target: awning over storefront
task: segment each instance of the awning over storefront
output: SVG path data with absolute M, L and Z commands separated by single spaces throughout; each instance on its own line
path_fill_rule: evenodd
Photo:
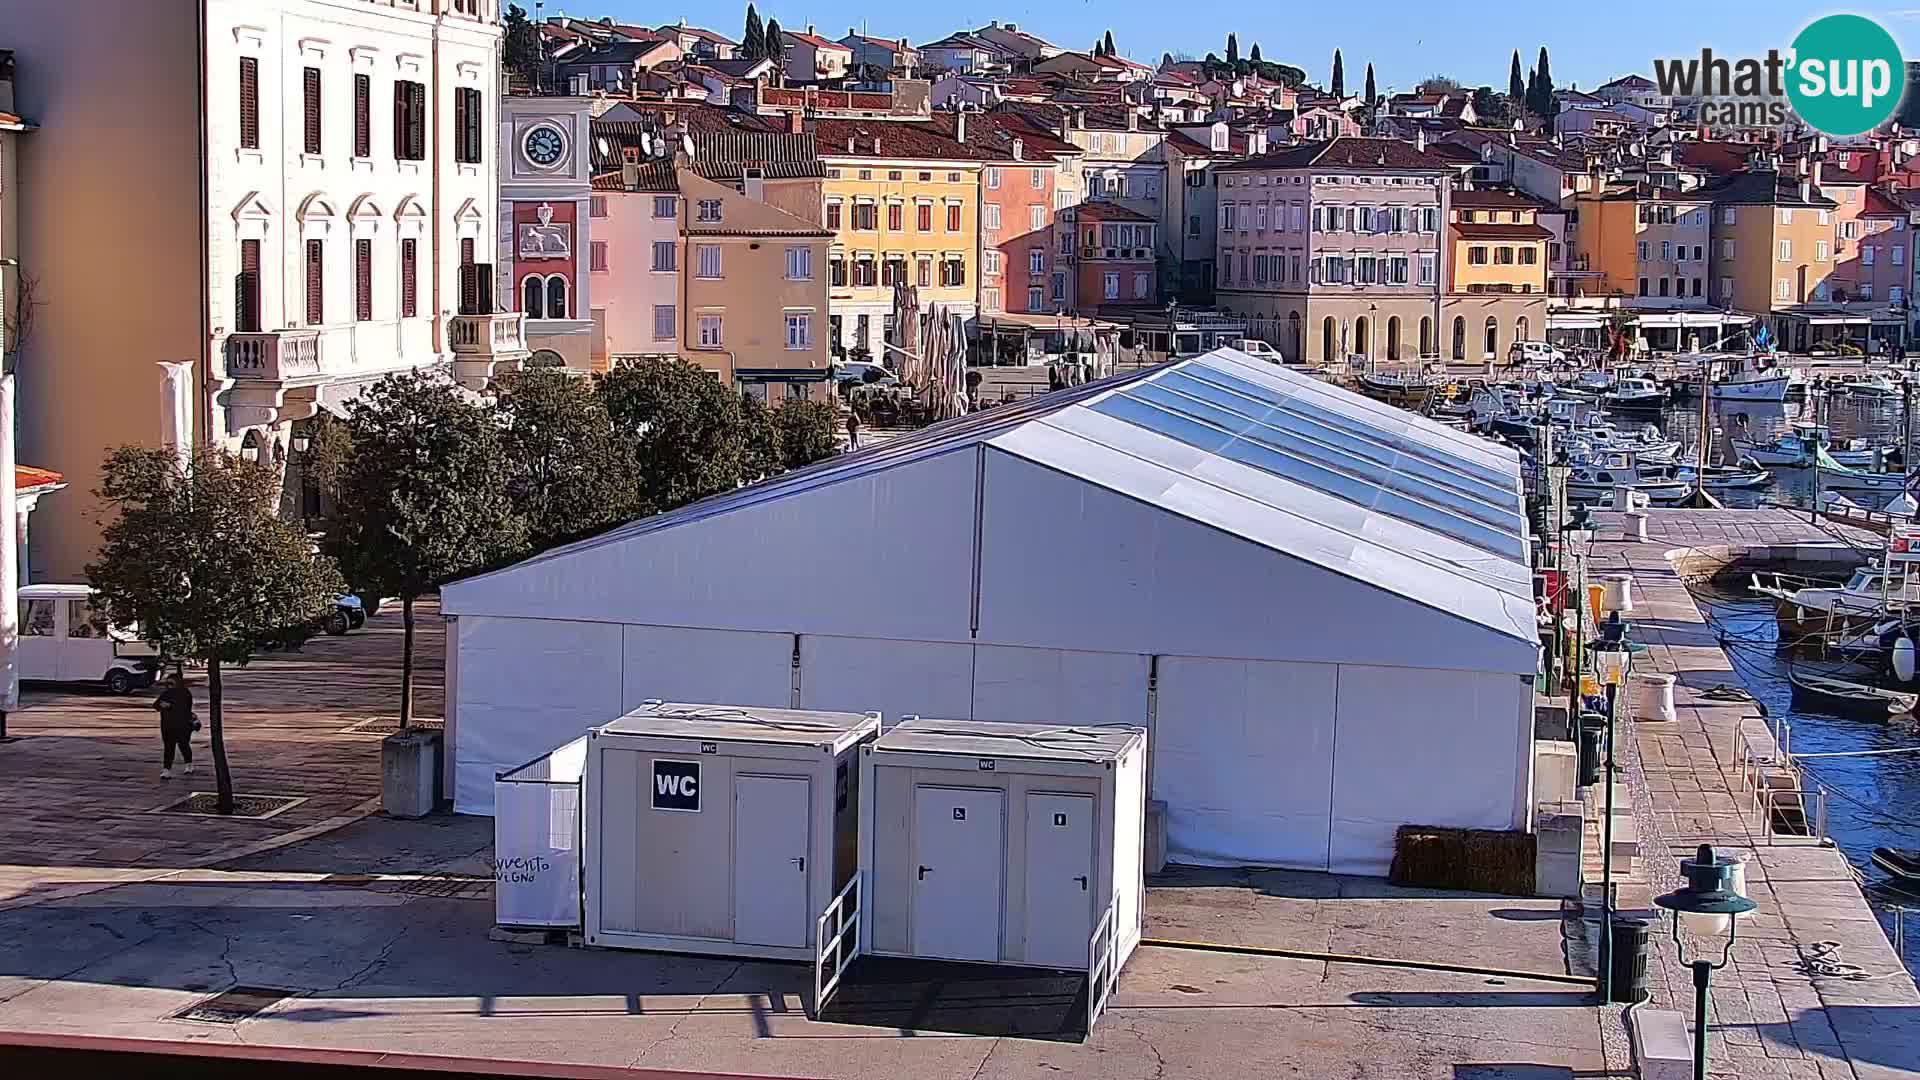
M 1547 318 L 1547 329 L 1552 330 L 1566 330 L 1599 329 L 1607 325 L 1607 319 L 1604 314 L 1587 312 L 1557 312 L 1549 311 Z
M 1867 325 L 1874 321 L 1873 317 L 1863 314 L 1858 315 L 1823 315 L 1807 316 L 1806 320 L 1809 325 Z
M 1635 320 L 1640 328 L 1660 328 L 1721 327 L 1729 324 L 1744 325 L 1752 321 L 1750 316 L 1718 312 L 1649 312 L 1636 315 Z

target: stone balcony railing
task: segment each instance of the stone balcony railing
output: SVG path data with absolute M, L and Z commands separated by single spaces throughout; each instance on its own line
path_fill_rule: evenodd
M 517 312 L 453 316 L 448 325 L 448 346 L 453 355 L 455 379 L 472 390 L 483 390 L 497 375 L 520 369 L 529 357 L 526 335 L 526 316 Z
M 318 379 L 323 373 L 320 330 L 314 329 L 283 329 L 274 331 L 233 333 L 226 338 L 226 368 L 228 377 L 236 381 L 282 383 Z

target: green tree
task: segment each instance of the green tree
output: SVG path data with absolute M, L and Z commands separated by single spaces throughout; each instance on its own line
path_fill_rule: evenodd
M 1262 64 L 1262 59 L 1260 45 L 1256 42 L 1252 45 L 1249 58 L 1255 65 Z
M 760 398 L 743 394 L 740 404 L 742 439 L 742 481 L 750 483 L 776 476 L 785 469 L 781 445 L 781 435 L 774 418 L 774 413 Z
M 198 449 L 184 465 L 174 452 L 123 446 L 108 454 L 97 495 L 111 517 L 104 521 L 98 558 L 85 568 L 106 617 L 115 625 L 138 625 L 142 635 L 173 661 L 196 660 L 206 663 L 208 728 L 216 780 L 218 813 L 234 812 L 234 787 L 224 739 L 222 665 L 244 664 L 261 645 L 311 633 L 312 624 L 329 612 L 344 586 L 331 560 L 315 556 L 305 532 L 276 513 L 280 482 L 273 469 L 211 449 Z
M 1508 92 L 1508 96 L 1513 106 L 1517 106 L 1523 102 L 1526 96 L 1526 84 L 1523 78 L 1523 70 L 1518 51 L 1516 48 L 1512 54 Z
M 410 372 L 387 376 L 350 404 L 347 419 L 353 446 L 340 479 L 336 514 L 327 533 L 326 546 L 357 589 L 401 599 L 404 626 L 400 712 L 401 728 L 410 727 L 413 711 L 414 606 L 417 599 L 449 580 L 501 563 L 526 551 L 528 525 L 512 504 L 502 426 L 493 412 L 465 401 L 450 383 L 430 373 Z
M 742 58 L 752 60 L 763 59 L 766 54 L 764 30 L 761 19 L 751 1 L 747 6 L 744 31 L 739 53 Z
M 526 10 L 518 4 L 512 4 L 508 7 L 505 23 L 503 47 L 503 63 L 510 71 L 521 76 L 529 85 L 537 90 L 540 86 L 542 54 L 540 31 L 528 18 Z
M 723 386 L 712 373 L 679 359 L 651 358 L 614 369 L 599 379 L 598 388 L 618 436 L 627 442 L 634 456 L 641 513 L 661 512 L 739 486 L 745 450 L 740 417 L 740 394 Z
M 1236 34 L 1230 32 L 1227 37 L 1226 46 L 1226 59 L 1229 64 L 1237 64 L 1239 60 L 1239 53 Z
M 501 442 L 509 494 L 517 511 L 525 518 L 532 546 L 539 549 L 587 535 L 637 515 L 636 473 L 625 442 L 615 437 L 611 416 L 590 381 L 560 369 L 529 369 L 503 378 L 497 386 L 496 413 L 502 423 Z
M 1112 31 L 1109 28 L 1104 34 L 1102 43 L 1105 56 L 1112 57 L 1117 55 Z
M 1342 56 L 1340 50 L 1336 48 L 1333 58 L 1330 85 L 1330 94 L 1336 98 L 1344 98 L 1344 72 Z
M 1537 117 L 1546 120 L 1554 110 L 1554 90 L 1547 49 L 1542 45 L 1527 91 L 1527 108 Z
M 839 453 L 838 436 L 839 423 L 836 410 L 830 403 L 811 400 L 787 401 L 773 412 L 774 425 L 777 430 L 782 464 L 785 469 L 797 469 Z
M 1499 95 L 1494 93 L 1490 86 L 1482 86 L 1473 90 L 1470 100 L 1478 124 L 1489 126 L 1507 126 L 1511 121 L 1506 101 Z
M 1364 86 L 1364 100 L 1367 107 L 1371 110 L 1378 102 L 1378 98 L 1373 65 L 1369 62 L 1365 69 Z
M 765 24 L 763 55 L 768 60 L 772 62 L 776 70 L 782 67 L 786 50 L 781 29 L 776 19 L 770 17 Z

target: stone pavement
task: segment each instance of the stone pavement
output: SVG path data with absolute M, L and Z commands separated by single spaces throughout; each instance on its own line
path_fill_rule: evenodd
M 265 821 L 156 813 L 192 791 L 213 790 L 212 762 L 204 731 L 194 736 L 196 771 L 190 779 L 160 780 L 160 747 L 150 691 L 122 698 L 73 688 L 39 687 L 26 691 L 21 709 L 7 718 L 11 741 L 0 745 L 0 907 L 54 889 L 69 893 L 95 884 L 208 865 L 335 828 L 377 809 L 380 783 L 380 733 L 349 733 L 345 729 L 364 720 L 397 716 L 401 633 L 398 607 L 384 610 L 347 637 L 315 637 L 301 652 L 265 654 L 244 667 L 223 669 L 225 733 L 237 792 L 294 796 L 306 800 Z M 416 716 L 439 717 L 444 713 L 442 628 L 435 605 L 426 604 L 417 625 Z M 206 716 L 204 675 L 189 672 L 198 713 Z
M 1736 555 L 1790 557 L 1795 549 L 1840 542 L 1799 514 L 1779 510 L 1709 511 L 1651 510 L 1646 544 L 1624 540 L 1621 515 L 1599 514 L 1592 573 L 1631 572 L 1636 583 L 1632 639 L 1648 646 L 1654 669 L 1676 675 L 1676 723 L 1634 722 L 1620 749 L 1636 808 L 1647 880 L 1622 887 L 1621 908 L 1654 911 L 1651 896 L 1678 887 L 1677 861 L 1703 843 L 1748 856 L 1747 889 L 1760 908 L 1741 923 L 1730 966 L 1713 977 L 1708 1057 L 1712 1076 L 1867 1080 L 1920 1075 L 1920 997 L 1866 902 L 1842 853 L 1801 838 L 1772 836 L 1740 783 L 1736 729 L 1772 752 L 1772 741 L 1751 703 L 1718 701 L 1702 696 L 1715 687 L 1742 685 L 1675 567 L 1674 552 L 1693 548 L 1699 557 L 1678 562 L 1709 566 Z M 1693 1015 L 1691 972 L 1681 965 L 1662 912 L 1649 965 L 1654 1007 Z M 1805 965 L 1812 945 L 1838 941 L 1842 960 L 1887 977 L 1864 981 L 1809 974 Z M 1618 1069 L 1627 1063 L 1621 1029 L 1608 1026 L 1608 1064 Z M 1883 541 L 1851 534 L 1846 542 L 1871 550 Z

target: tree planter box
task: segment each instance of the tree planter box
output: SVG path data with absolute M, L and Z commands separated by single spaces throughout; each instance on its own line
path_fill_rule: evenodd
M 409 729 L 387 737 L 382 741 L 383 809 L 388 816 L 399 818 L 419 818 L 431 814 L 437 806 L 443 742 L 443 732 L 436 730 Z

